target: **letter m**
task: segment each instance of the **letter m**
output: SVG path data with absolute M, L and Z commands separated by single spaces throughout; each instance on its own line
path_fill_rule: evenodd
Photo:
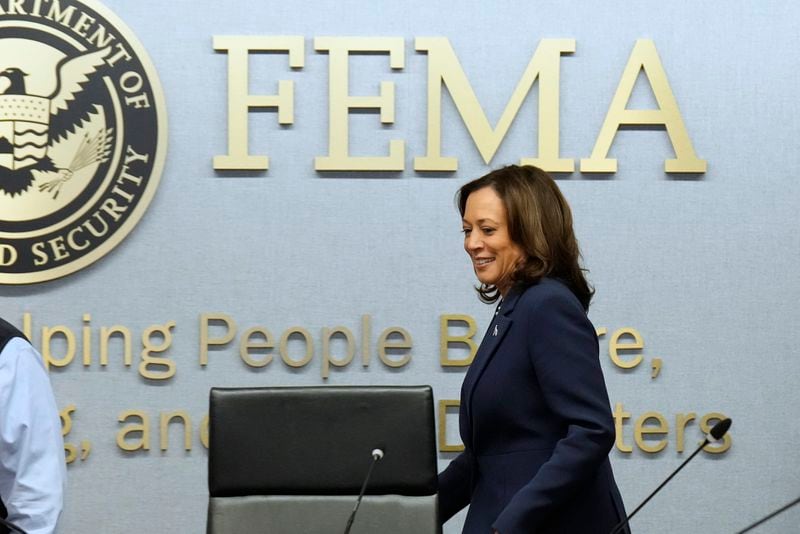
M 538 157 L 521 159 L 520 164 L 533 164 L 552 172 L 574 172 L 574 159 L 559 159 L 559 111 L 560 55 L 575 52 L 575 39 L 545 39 L 541 40 L 495 127 L 491 126 L 448 40 L 441 37 L 422 37 L 415 40 L 415 50 L 428 53 L 428 80 L 427 151 L 425 156 L 414 158 L 414 168 L 418 171 L 456 171 L 458 164 L 457 158 L 441 156 L 441 85 L 446 86 L 466 127 L 485 163 L 490 162 L 508 131 L 524 100 L 536 80 L 540 79 L 538 110 L 539 114 Z

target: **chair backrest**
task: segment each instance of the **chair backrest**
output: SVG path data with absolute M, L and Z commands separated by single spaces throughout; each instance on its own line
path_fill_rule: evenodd
M 371 450 L 381 447 L 386 455 L 374 468 L 366 494 L 352 529 L 351 534 L 440 533 L 436 513 L 437 471 L 432 390 L 428 387 L 354 386 L 350 387 L 213 388 L 210 395 L 209 502 L 207 530 L 209 534 L 257 533 L 274 534 L 294 533 L 319 534 L 343 531 L 372 459 Z

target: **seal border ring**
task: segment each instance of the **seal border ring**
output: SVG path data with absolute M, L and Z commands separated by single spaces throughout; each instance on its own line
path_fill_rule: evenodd
M 135 32 L 109 8 L 96 0 L 76 0 L 76 2 L 85 5 L 99 14 L 119 32 L 125 36 L 126 42 L 135 54 L 142 67 L 152 91 L 157 129 L 152 171 L 149 177 L 148 185 L 139 198 L 130 215 L 118 229 L 108 238 L 89 252 L 74 261 L 46 270 L 23 273 L 0 273 L 0 285 L 19 285 L 39 283 L 62 278 L 85 268 L 102 258 L 122 242 L 140 221 L 150 204 L 159 186 L 165 164 L 168 147 L 166 101 L 162 86 L 153 62 Z

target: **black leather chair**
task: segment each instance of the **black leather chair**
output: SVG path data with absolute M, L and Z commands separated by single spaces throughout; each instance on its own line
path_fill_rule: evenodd
M 270 534 L 329 534 L 343 531 L 372 459 L 371 450 L 381 447 L 386 456 L 375 465 L 365 496 L 350 534 L 440 533 L 436 511 L 437 472 L 432 390 L 428 386 L 408 387 L 367 386 L 359 387 L 213 388 L 210 395 L 209 500 L 207 534 L 259 533 Z

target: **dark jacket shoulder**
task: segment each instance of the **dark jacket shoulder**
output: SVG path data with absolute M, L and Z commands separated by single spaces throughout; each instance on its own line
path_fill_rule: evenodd
M 4 349 L 7 343 L 12 339 L 19 337 L 27 340 L 23 333 L 16 328 L 12 325 L 1 318 L 0 319 L 0 353 Z
M 563 281 L 553 278 L 544 278 L 534 284 L 519 290 L 518 300 L 516 306 L 522 311 L 529 313 L 535 313 L 539 311 L 544 307 L 549 308 L 553 306 L 562 307 L 567 309 L 580 311 L 585 316 L 585 312 L 580 302 L 576 296 Z

